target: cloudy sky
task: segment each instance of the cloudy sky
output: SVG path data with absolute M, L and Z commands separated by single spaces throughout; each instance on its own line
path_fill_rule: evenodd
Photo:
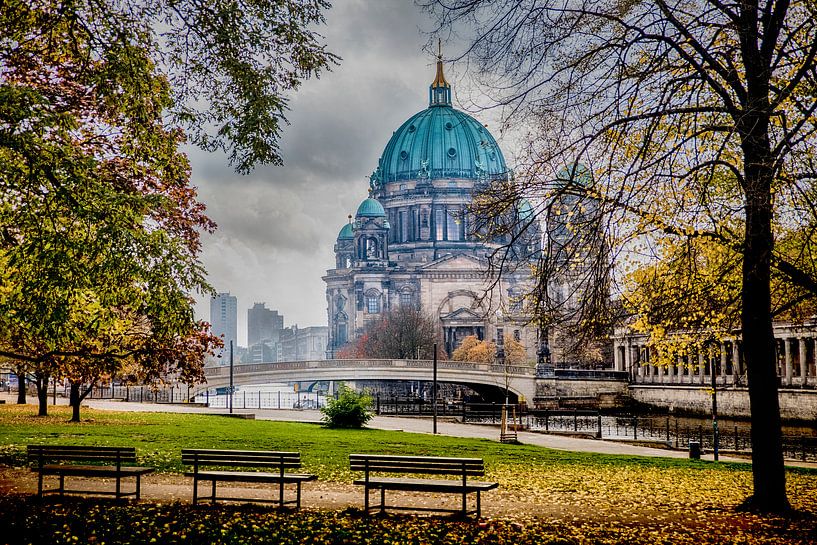
M 427 87 L 433 79 L 435 59 L 426 47 L 434 23 L 410 0 L 336 0 L 327 15 L 327 26 L 320 30 L 331 50 L 342 57 L 341 64 L 319 79 L 306 82 L 291 100 L 290 126 L 285 129 L 282 144 L 284 167 L 260 167 L 247 176 L 234 173 L 223 154 L 188 149 L 193 168 L 193 181 L 219 230 L 205 239 L 203 258 L 211 285 L 219 292 L 229 291 L 238 298 L 238 343 L 246 345 L 246 311 L 255 302 L 264 302 L 284 315 L 285 325 L 326 325 L 325 285 L 321 279 L 327 269 L 334 266 L 333 244 L 340 229 L 367 194 L 368 178 L 393 131 L 409 117 L 427 106 Z M 454 84 L 455 99 L 467 96 L 459 67 L 446 65 L 446 74 Z M 200 298 L 196 310 L 198 316 L 209 321 L 209 298 Z M 490 122 L 491 113 L 483 112 L 476 115 L 482 122 Z M 508 157 L 507 145 L 500 141 Z

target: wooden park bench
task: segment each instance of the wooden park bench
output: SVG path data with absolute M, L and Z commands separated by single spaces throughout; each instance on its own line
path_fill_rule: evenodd
M 140 497 L 140 484 L 141 476 L 153 472 L 154 468 L 125 465 L 136 462 L 136 452 L 134 447 L 39 445 L 27 445 L 27 456 L 29 463 L 34 463 L 32 470 L 38 473 L 38 498 L 49 493 L 58 494 L 62 497 L 66 494 L 114 495 L 118 499 L 134 495 L 137 501 Z M 65 489 L 65 477 L 110 478 L 115 479 L 115 491 L 82 489 Z M 45 476 L 59 476 L 59 488 L 44 490 L 43 481 Z M 131 492 L 122 492 L 121 479 L 135 477 L 135 490 Z
M 482 459 L 415 456 L 402 456 L 359 454 L 350 454 L 350 470 L 364 472 L 364 478 L 355 480 L 354 484 L 364 486 L 364 503 L 366 514 L 372 509 L 378 509 L 383 513 L 387 508 L 416 511 L 457 512 L 463 516 L 474 513 L 478 519 L 481 515 L 481 492 L 497 488 L 499 483 L 469 481 L 467 477 L 484 475 L 484 463 Z M 387 506 L 385 502 L 385 490 L 428 492 L 461 494 L 462 498 L 461 508 L 456 510 L 392 505 Z M 454 479 L 405 478 L 378 476 L 372 476 L 372 473 L 405 474 L 424 474 L 459 477 Z M 380 490 L 380 505 L 369 506 L 369 490 Z M 470 512 L 467 508 L 467 497 L 468 493 L 476 493 L 476 508 Z
M 288 470 L 301 468 L 300 454 L 295 452 L 255 451 L 199 449 L 182 449 L 182 460 L 184 464 L 193 466 L 193 471 L 184 474 L 193 478 L 193 505 L 198 504 L 198 481 L 208 481 L 212 483 L 211 495 L 201 499 L 209 499 L 214 504 L 217 499 L 232 501 L 247 501 L 277 503 L 280 507 L 295 503 L 296 509 L 300 508 L 302 482 L 316 480 L 316 475 L 297 473 L 287 473 Z M 279 493 L 277 499 L 217 497 L 217 482 L 278 483 Z M 296 484 L 296 500 L 285 500 L 285 484 Z M 241 468 L 248 469 L 252 467 L 251 471 L 222 469 L 202 471 L 202 467 Z M 264 468 L 271 471 L 258 471 Z

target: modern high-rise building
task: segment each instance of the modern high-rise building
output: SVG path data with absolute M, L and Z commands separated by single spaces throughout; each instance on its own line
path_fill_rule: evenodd
M 248 346 L 252 346 L 261 342 L 276 343 L 280 340 L 280 333 L 284 326 L 283 325 L 284 317 L 275 310 L 267 309 L 264 303 L 255 303 L 253 307 L 248 310 Z
M 237 347 L 237 298 L 227 293 L 218 293 L 211 298 L 210 311 L 210 321 L 212 329 L 212 333 L 216 336 L 221 337 L 224 342 L 225 350 L 224 354 L 228 354 L 230 341 Z

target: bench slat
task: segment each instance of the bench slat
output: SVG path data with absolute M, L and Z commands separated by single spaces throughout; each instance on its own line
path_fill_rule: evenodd
M 393 479 L 378 477 L 367 481 L 363 479 L 354 480 L 354 485 L 368 485 L 369 488 L 411 491 L 457 492 L 467 491 L 471 492 L 479 490 L 482 491 L 490 490 L 498 487 L 498 483 L 475 481 L 468 481 L 464 487 L 462 481 L 437 479 Z
M 315 480 L 317 476 L 309 474 L 299 474 L 285 473 L 282 478 L 281 473 L 261 472 L 214 471 L 199 471 L 198 473 L 194 472 L 186 472 L 184 476 L 195 477 L 199 480 L 206 481 L 214 480 L 221 481 L 248 482 L 270 482 L 277 483 L 282 482 L 286 483 L 305 482 Z
M 136 461 L 135 447 L 108 447 L 49 445 L 27 445 L 27 457 L 29 461 L 49 460 L 76 461 L 106 461 L 132 462 Z
M 301 468 L 300 453 L 294 452 L 262 451 L 238 451 L 207 449 L 182 449 L 182 462 L 187 465 L 237 467 L 246 467 L 288 469 Z
M 182 449 L 182 455 L 193 455 L 191 454 L 238 457 L 239 456 L 253 457 L 264 456 L 279 456 L 300 458 L 300 452 L 278 451 L 236 450 L 214 449 Z
M 434 462 L 476 463 L 483 464 L 483 459 L 479 458 L 467 458 L 445 457 L 421 456 L 389 455 L 365 454 L 355 453 L 349 455 L 350 460 L 360 459 L 361 460 L 367 459 L 370 461 L 378 460 L 389 461 L 411 461 Z
M 464 458 L 401 456 L 350 454 L 350 469 L 354 471 L 363 471 L 389 473 L 409 473 L 424 474 L 480 476 L 484 475 L 484 463 L 482 459 Z

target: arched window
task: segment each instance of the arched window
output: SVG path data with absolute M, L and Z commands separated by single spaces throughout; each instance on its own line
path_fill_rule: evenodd
M 380 293 L 376 290 L 371 290 L 366 292 L 366 307 L 367 313 L 371 314 L 375 314 L 380 313 Z
M 409 290 L 405 290 L 400 292 L 399 296 L 400 302 L 400 307 L 409 307 L 414 305 L 414 298 L 413 293 Z

